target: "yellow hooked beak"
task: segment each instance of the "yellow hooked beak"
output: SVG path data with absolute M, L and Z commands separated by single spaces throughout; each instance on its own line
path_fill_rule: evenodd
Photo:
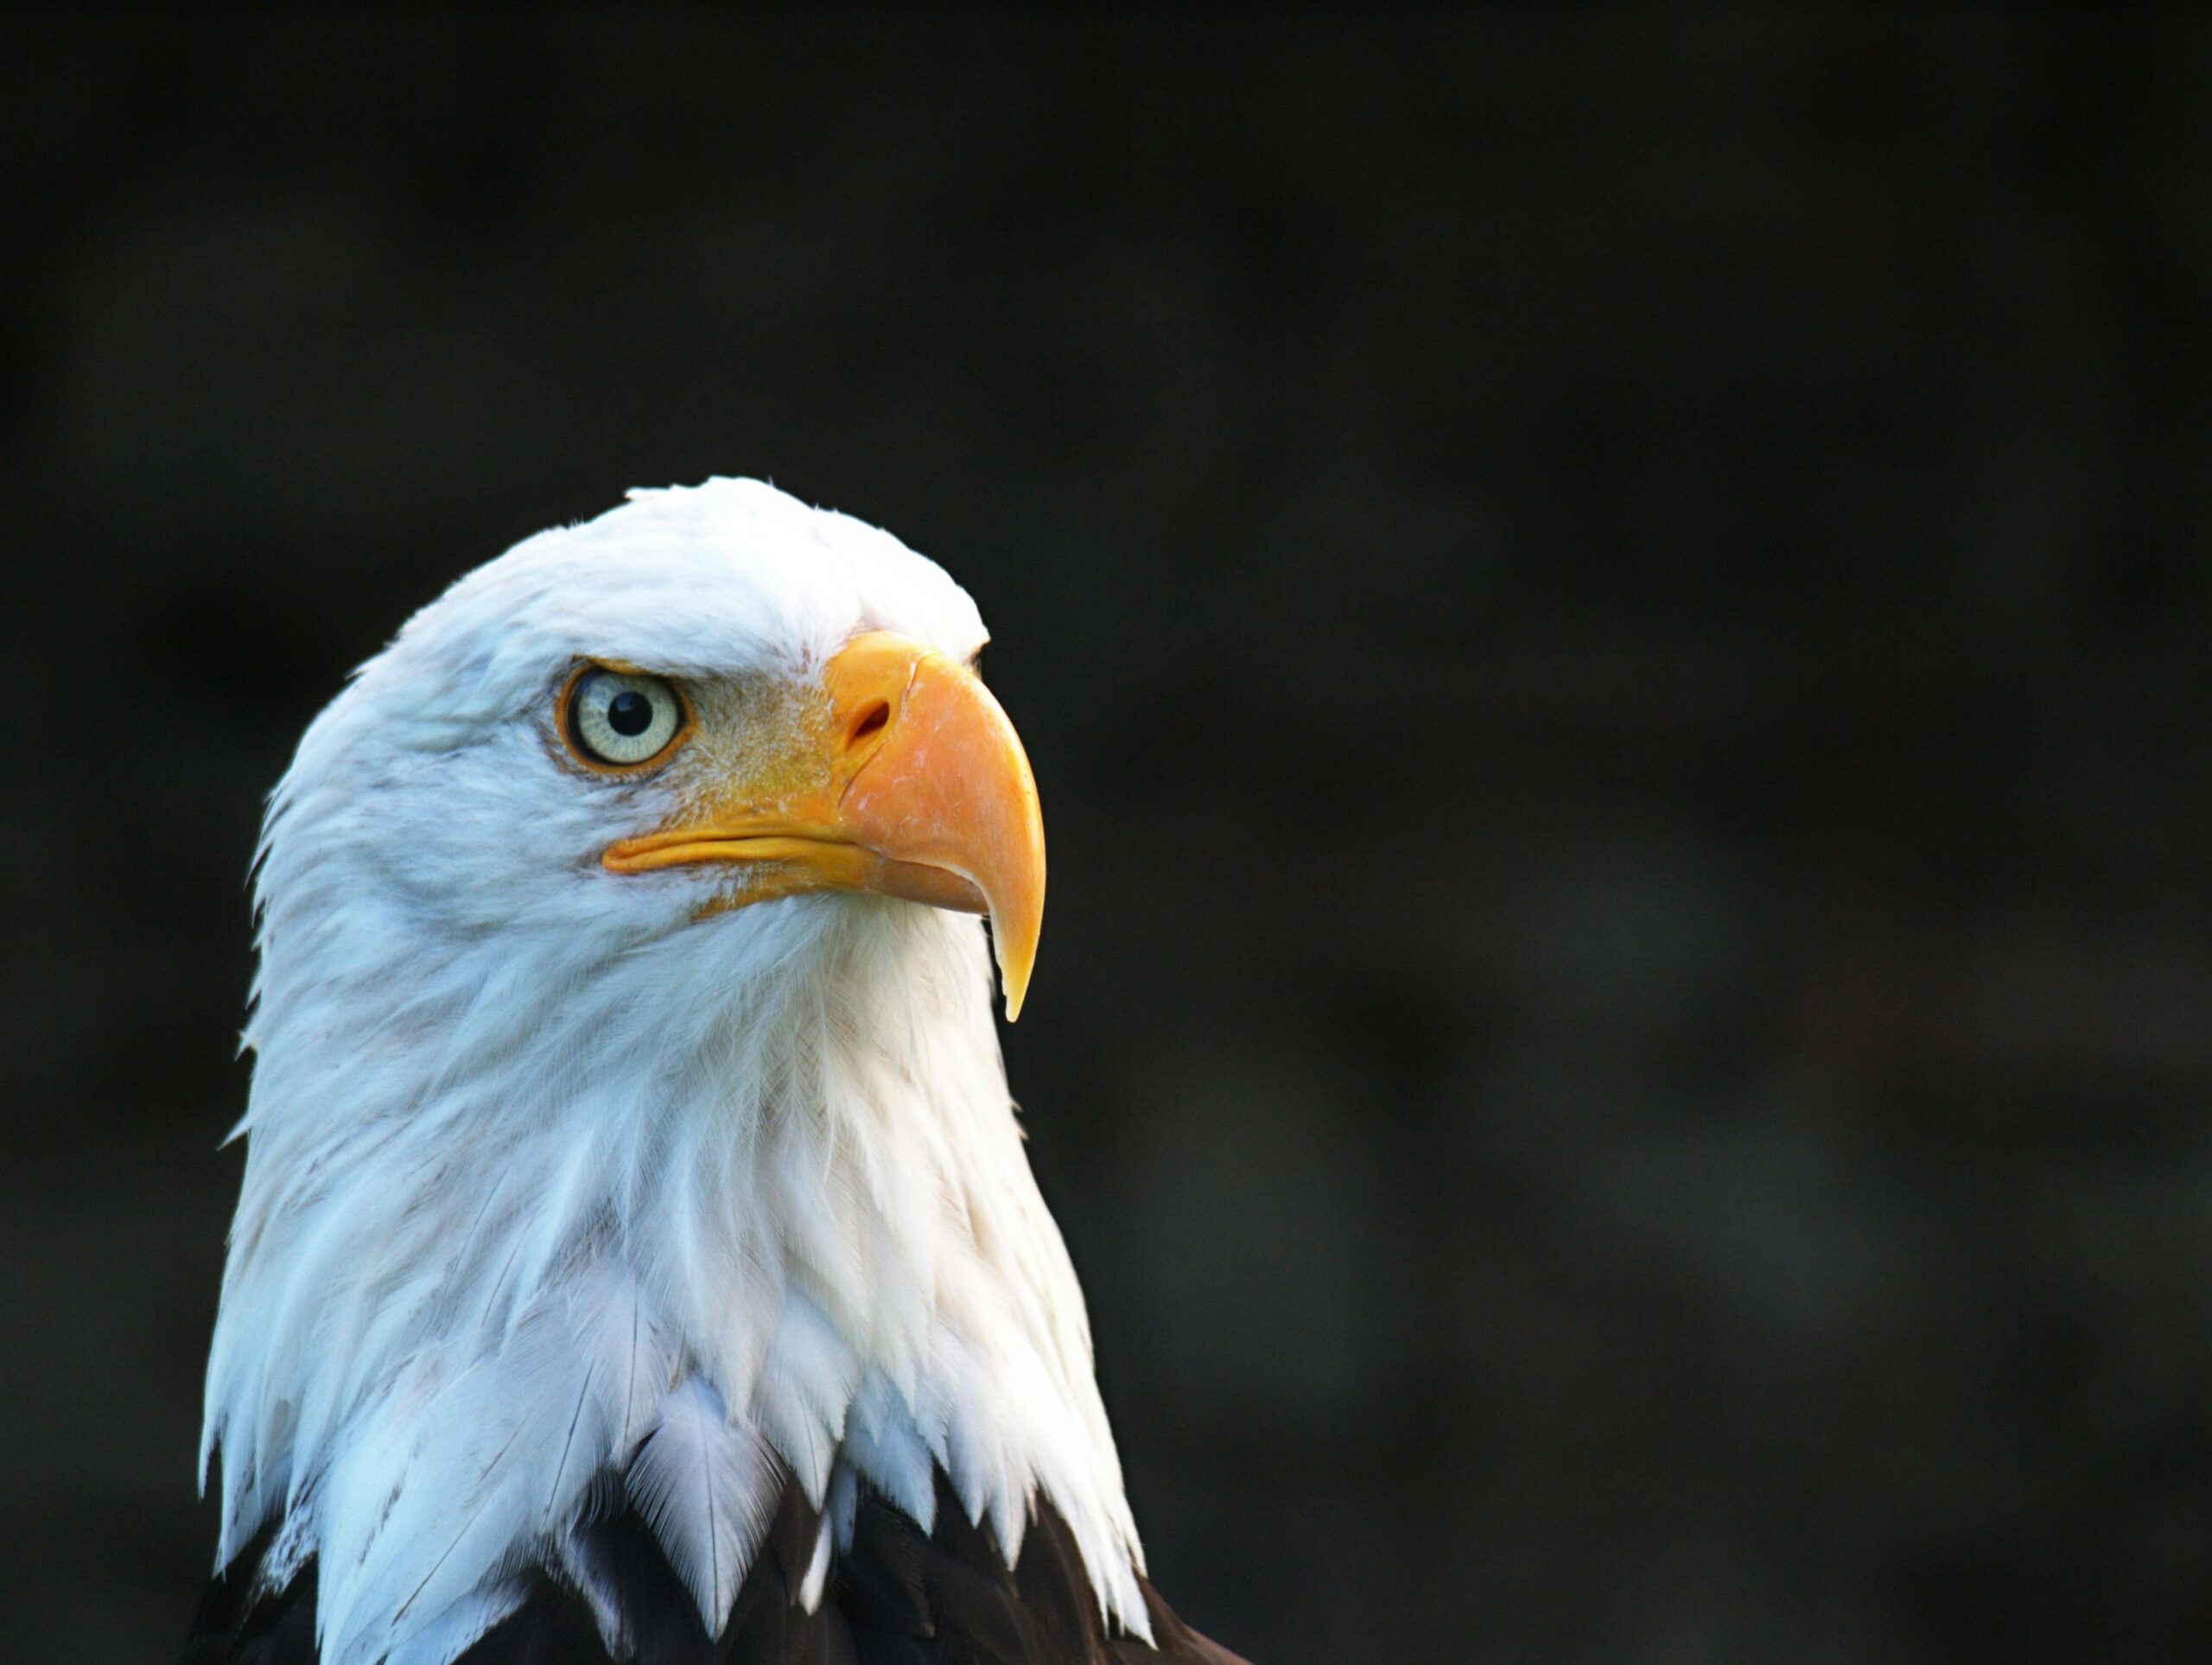
M 1016 734 L 1001 706 L 971 670 L 908 639 L 880 632 L 855 638 L 823 669 L 823 696 L 769 768 L 747 767 L 747 778 L 715 782 L 706 804 L 676 825 L 610 845 L 601 858 L 607 870 L 625 874 L 703 863 L 744 864 L 750 881 L 725 907 L 816 890 L 862 890 L 988 916 L 1009 1020 L 1018 1016 L 1033 965 L 1041 925 L 1046 872 L 1041 814 L 1032 771 Z

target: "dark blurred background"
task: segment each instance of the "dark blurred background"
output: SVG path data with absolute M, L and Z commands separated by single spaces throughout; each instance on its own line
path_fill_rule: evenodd
M 181 1637 L 213 1541 L 193 1490 L 200 1372 L 238 1161 L 214 1147 L 243 1104 L 248 862 L 260 802 L 304 721 L 419 602 L 526 532 L 611 506 L 626 486 L 747 472 L 888 526 L 964 581 L 997 632 L 988 669 L 1032 747 L 1053 841 L 1052 912 L 1030 1012 L 1007 1043 L 1036 1162 L 1093 1298 L 1102 1373 L 1158 1579 L 1187 1616 L 1266 1665 L 1348 1662 L 2175 1660 L 2212 1655 L 2212 30 L 2199 22 L 1654 16 L 1185 20 L 1165 11 L 1098 26 L 883 17 L 16 19 L 0 26 L 0 547 L 6 554 L 0 1182 L 0 1548 L 9 1655 L 63 1663 L 162 1658 Z

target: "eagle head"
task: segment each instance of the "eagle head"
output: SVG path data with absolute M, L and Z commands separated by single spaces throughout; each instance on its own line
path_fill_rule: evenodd
M 312 1586 L 316 1657 L 445 1665 L 550 1592 L 588 1615 L 607 1658 L 637 1652 L 654 1557 L 703 1643 L 723 1635 L 748 1581 L 775 1555 L 793 1611 L 823 1613 L 881 1509 L 929 1541 L 953 1516 L 1012 1571 L 1047 1520 L 1101 1632 L 1148 1643 L 1155 1627 L 1074 1274 L 1024 1158 L 991 1014 L 993 944 L 1009 1019 L 1022 1002 L 1038 942 L 1046 871 L 1036 788 L 1014 730 L 974 670 L 986 633 L 974 603 L 942 569 L 883 532 L 748 480 L 639 493 L 596 520 L 537 535 L 463 579 L 410 621 L 310 726 L 271 802 L 260 851 L 247 1157 L 208 1374 L 202 1471 L 219 1459 L 224 1521 L 218 1561 L 248 1605 Z

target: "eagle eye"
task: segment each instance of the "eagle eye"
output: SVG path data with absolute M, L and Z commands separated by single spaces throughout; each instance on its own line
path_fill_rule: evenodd
M 572 680 L 563 711 L 563 734 L 580 759 L 595 767 L 628 772 L 643 767 L 671 749 L 688 723 L 684 702 L 672 683 L 660 677 L 587 664 Z

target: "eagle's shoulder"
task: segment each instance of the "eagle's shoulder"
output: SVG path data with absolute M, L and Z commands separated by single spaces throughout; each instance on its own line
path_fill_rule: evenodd
M 847 1549 L 836 1558 L 810 1611 L 804 1598 L 823 1535 L 821 1518 L 796 1482 L 787 1484 L 720 1637 L 708 1637 L 696 1605 L 645 1522 L 610 1488 L 612 1504 L 582 1525 L 558 1560 L 519 1572 L 524 1592 L 515 1609 L 461 1655 L 455 1665 L 1241 1665 L 1244 1662 L 1184 1625 L 1147 1581 L 1140 1580 L 1155 1643 L 1128 1635 L 1103 1617 L 1072 1532 L 1050 1501 L 1039 1496 L 1015 1566 L 1008 1569 L 988 1529 L 971 1522 L 941 1472 L 933 1526 L 927 1530 L 881 1495 L 862 1488 Z M 207 1588 L 182 1665 L 320 1665 L 315 1641 L 316 1568 L 311 1560 L 277 1588 L 263 1573 L 275 1532 L 267 1528 Z

